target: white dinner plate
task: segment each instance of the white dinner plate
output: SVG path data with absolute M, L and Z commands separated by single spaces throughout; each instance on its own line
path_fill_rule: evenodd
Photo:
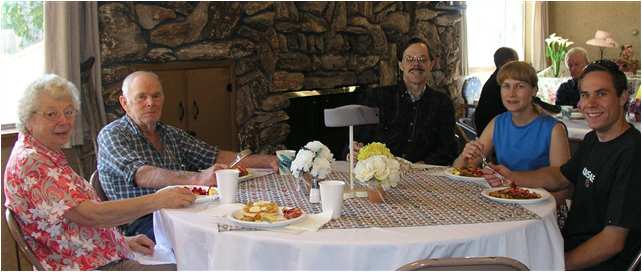
M 216 190 L 216 194 L 212 195 L 196 195 L 196 198 L 194 203 L 201 203 L 210 202 L 218 200 L 220 196 L 216 187 L 214 187 L 214 190 Z M 168 186 L 160 190 L 171 188 L 178 187 L 188 188 L 190 190 L 193 188 L 201 188 L 207 191 L 209 187 L 208 186 L 192 185 L 176 185 L 172 186 Z
M 242 208 L 241 208 L 227 215 L 227 219 L 235 223 L 244 227 L 257 228 L 270 228 L 286 226 L 292 224 L 299 222 L 306 217 L 306 213 L 304 211 L 301 216 L 292 219 L 273 222 L 257 222 L 243 221 L 235 218 L 235 216 L 239 216 L 243 213 Z M 283 209 L 283 207 L 279 207 L 279 211 Z
M 573 119 L 584 119 L 584 115 L 580 112 L 572 112 L 570 118 Z
M 527 204 L 533 204 L 538 203 L 547 199 L 550 197 L 550 193 L 543 189 L 533 188 L 523 188 L 533 192 L 538 193 L 541 197 L 537 199 L 507 199 L 494 197 L 489 195 L 490 192 L 496 191 L 508 188 L 509 187 L 498 187 L 494 188 L 490 188 L 482 190 L 481 195 L 491 200 L 503 203 Z
M 487 188 L 490 188 L 490 186 L 487 182 L 483 177 L 469 177 L 457 175 L 453 174 L 452 170 L 453 172 L 454 167 L 450 167 L 446 169 L 445 168 L 444 172 L 447 177 L 460 181 L 474 183 Z

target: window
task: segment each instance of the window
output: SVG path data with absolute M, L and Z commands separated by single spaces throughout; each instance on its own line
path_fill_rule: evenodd
M 503 0 L 501 1 L 468 1 L 466 10 L 467 26 L 467 38 L 469 75 L 480 77 L 481 83 L 485 82 L 495 69 L 493 58 L 494 52 L 500 47 L 509 47 L 515 49 L 518 53 L 520 60 L 524 59 L 523 26 L 523 16 L 524 4 L 520 1 Z
M 3 129 L 12 128 L 17 119 L 16 112 L 16 106 L 19 96 L 29 83 L 44 73 L 43 5 L 43 1 L 3 1 L 1 5 L 0 40 L 0 82 L 2 82 L 2 99 L 0 99 L 0 121 Z

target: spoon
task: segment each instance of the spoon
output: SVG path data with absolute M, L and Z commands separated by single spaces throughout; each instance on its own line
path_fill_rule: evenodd
M 237 154 L 236 158 L 229 166 L 229 168 L 233 168 L 235 166 L 242 160 L 251 154 L 252 154 L 252 151 L 249 149 L 244 149 Z

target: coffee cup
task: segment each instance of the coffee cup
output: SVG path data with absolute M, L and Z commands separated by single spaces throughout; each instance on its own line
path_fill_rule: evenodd
M 279 172 L 280 175 L 288 175 L 292 172 L 290 172 L 290 167 L 294 159 L 296 154 L 296 150 L 279 150 L 275 152 L 278 160 Z
M 321 200 L 322 208 L 323 212 L 331 212 L 331 218 L 336 219 L 340 217 L 343 209 L 343 194 L 345 185 L 345 181 L 333 180 L 327 180 L 319 183 L 320 188 Z
M 221 203 L 225 204 L 238 203 L 238 193 L 239 173 L 240 171 L 236 169 L 223 169 L 215 171 L 217 182 L 217 187 L 220 195 Z

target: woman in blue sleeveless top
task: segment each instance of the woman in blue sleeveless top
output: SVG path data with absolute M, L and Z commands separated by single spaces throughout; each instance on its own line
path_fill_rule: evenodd
M 501 88 L 501 99 L 508 111 L 497 116 L 487 125 L 478 140 L 467 143 L 463 151 L 452 165 L 458 167 L 469 166 L 476 167 L 480 165 L 482 153 L 487 157 L 494 151 L 498 162 L 513 170 L 524 171 L 536 169 L 547 166 L 560 166 L 570 158 L 570 150 L 566 131 L 562 123 L 545 114 L 541 114 L 541 110 L 533 104 L 533 97 L 537 92 L 537 76 L 535 70 L 526 62 L 514 61 L 503 65 L 498 73 L 497 80 Z

